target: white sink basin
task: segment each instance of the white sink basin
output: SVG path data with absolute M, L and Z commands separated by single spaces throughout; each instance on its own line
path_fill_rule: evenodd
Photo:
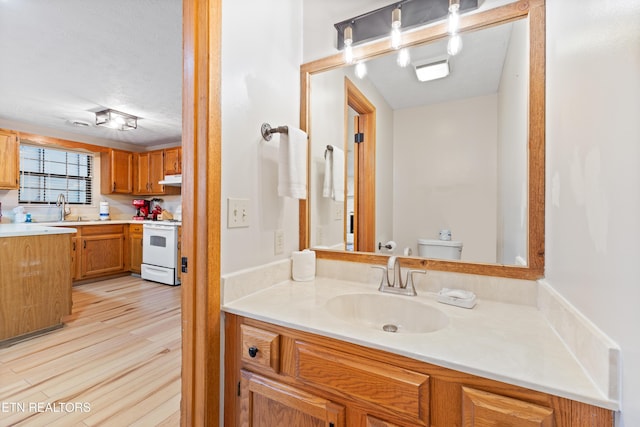
M 436 331 L 445 327 L 448 323 L 448 317 L 438 309 L 404 297 L 382 294 L 348 294 L 334 297 L 327 301 L 326 308 L 331 314 L 347 322 L 382 331 L 402 333 L 426 333 Z

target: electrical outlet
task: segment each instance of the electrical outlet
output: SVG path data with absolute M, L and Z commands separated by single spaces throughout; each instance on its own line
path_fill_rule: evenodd
M 274 242 L 274 253 L 275 255 L 279 255 L 284 253 L 285 239 L 284 230 L 280 229 L 279 229 L 275 231 Z
M 249 203 L 249 199 L 228 198 L 227 227 L 229 228 L 250 227 Z

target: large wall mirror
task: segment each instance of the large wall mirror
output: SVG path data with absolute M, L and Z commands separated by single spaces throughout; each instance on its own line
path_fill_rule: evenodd
M 464 15 L 461 20 L 463 51 L 455 56 L 447 55 L 446 24 L 439 23 L 405 34 L 404 46 L 410 49 L 411 64 L 404 68 L 397 66 L 397 51 L 390 49 L 387 39 L 354 49 L 355 55 L 366 63 L 367 75 L 359 77 L 354 65 L 344 63 L 341 54 L 302 65 L 301 125 L 309 134 L 309 198 L 301 203 L 300 245 L 316 249 L 318 257 L 383 264 L 389 254 L 404 256 L 403 266 L 529 279 L 544 275 L 544 1 L 517 1 L 491 10 Z M 420 83 L 415 70 L 424 65 L 444 61 L 448 76 Z M 383 248 L 388 241 L 395 241 L 395 249 Z

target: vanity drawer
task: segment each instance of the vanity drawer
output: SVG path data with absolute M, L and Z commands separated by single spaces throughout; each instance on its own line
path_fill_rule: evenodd
M 241 327 L 241 358 L 243 362 L 255 365 L 269 369 L 275 373 L 278 373 L 280 368 L 280 336 L 276 333 L 243 324 Z
M 353 398 L 383 407 L 396 414 L 412 419 L 419 425 L 429 425 L 429 376 L 424 374 L 313 344 L 296 340 L 295 345 L 295 374 L 296 378 L 314 386 L 348 398 Z

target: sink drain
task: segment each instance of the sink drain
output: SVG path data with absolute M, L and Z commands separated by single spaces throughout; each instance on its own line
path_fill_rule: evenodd
M 392 324 L 386 324 L 381 328 L 386 332 L 397 332 L 398 328 L 396 325 Z

